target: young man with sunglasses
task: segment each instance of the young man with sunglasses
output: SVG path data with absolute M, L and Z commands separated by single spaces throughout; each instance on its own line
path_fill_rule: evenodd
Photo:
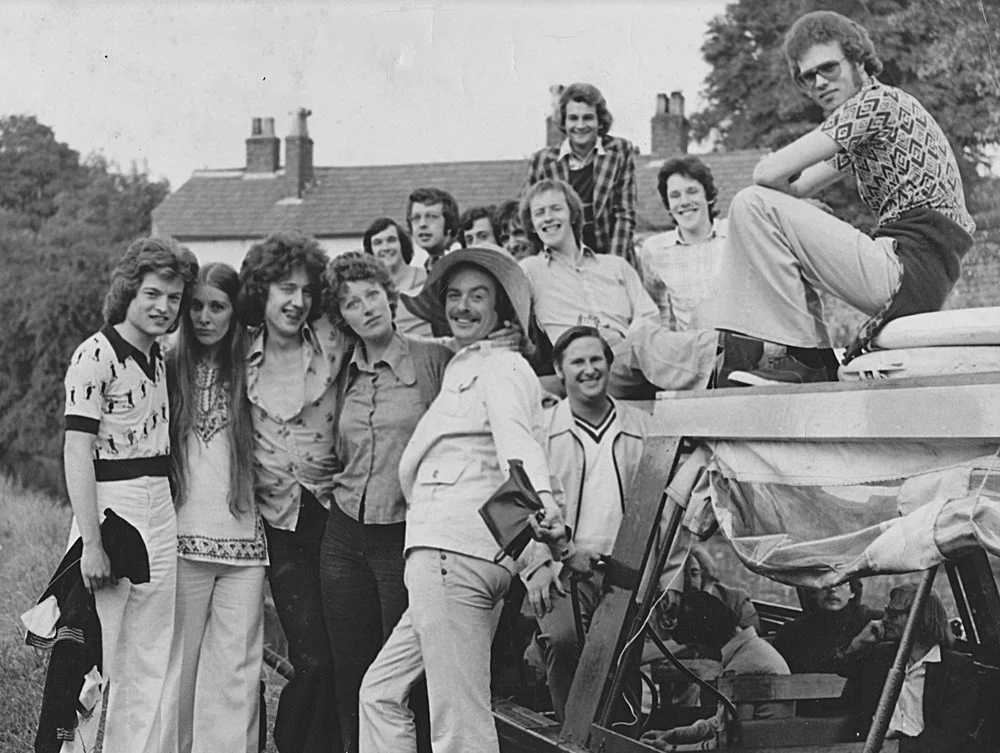
M 755 185 L 738 193 L 731 204 L 729 242 L 709 320 L 723 335 L 724 356 L 719 385 L 836 380 L 837 366 L 819 295 L 821 290 L 840 298 L 871 317 L 847 352 L 848 360 L 862 351 L 885 323 L 900 316 L 938 310 L 960 275 L 962 257 L 972 244 L 973 221 L 966 207 L 962 182 L 952 149 L 936 121 L 914 97 L 876 79 L 883 66 L 865 29 L 852 20 L 827 10 L 801 16 L 787 33 L 783 49 L 792 76 L 802 92 L 822 108 L 826 118 L 819 127 L 761 160 L 754 171 Z M 851 174 L 855 178 L 861 198 L 879 218 L 873 238 L 803 200 Z M 758 369 L 764 340 L 786 346 L 787 356 L 772 369 Z

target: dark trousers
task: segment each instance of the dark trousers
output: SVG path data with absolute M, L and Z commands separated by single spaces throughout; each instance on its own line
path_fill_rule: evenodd
M 275 744 L 280 753 L 327 753 L 340 747 L 340 735 L 334 686 L 333 659 L 324 622 L 320 581 L 320 549 L 328 513 L 312 494 L 303 488 L 298 520 L 295 531 L 276 529 L 265 523 L 270 562 L 268 576 L 277 614 L 288 643 L 288 657 L 294 669 L 294 678 L 282 689 L 273 734 Z
M 345 750 L 353 752 L 358 749 L 358 697 L 362 678 L 406 608 L 407 594 L 403 580 L 405 523 L 385 525 L 364 524 L 347 515 L 333 502 L 319 557 L 325 622 L 334 659 L 337 697 Z

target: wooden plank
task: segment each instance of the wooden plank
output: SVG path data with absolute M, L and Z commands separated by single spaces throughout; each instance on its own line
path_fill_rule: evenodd
M 559 738 L 580 745 L 585 745 L 598 709 L 605 694 L 606 686 L 628 626 L 628 617 L 633 606 L 633 590 L 612 586 L 604 595 L 594 614 L 567 703 L 565 722 Z M 630 494 L 633 502 L 627 506 L 612 552 L 612 557 L 626 567 L 640 571 L 661 514 L 663 493 L 674 464 L 680 440 L 676 437 L 651 437 L 646 440 L 635 485 Z
M 538 713 L 510 701 L 501 701 L 494 704 L 493 713 L 499 740 L 501 753 L 587 753 L 586 749 L 570 744 L 560 744 L 557 739 L 558 723 Z
M 592 730 L 591 741 L 587 750 L 603 753 L 647 753 L 656 749 L 607 729 L 595 725 Z M 758 753 L 862 753 L 865 744 L 858 742 L 828 744 L 779 746 L 765 746 L 753 748 L 740 748 L 736 750 Z M 884 742 L 882 753 L 898 753 L 898 743 L 894 740 Z
M 874 439 L 949 439 L 957 437 L 988 440 L 1000 438 L 1000 401 L 996 400 L 1000 374 L 992 373 L 939 377 L 927 377 L 864 383 L 834 383 L 712 390 L 683 393 L 656 401 L 653 416 L 660 430 L 683 436 L 710 439 L 773 439 L 805 441 L 860 441 Z
M 779 747 L 784 751 L 789 746 L 802 746 L 825 751 L 830 746 L 846 743 L 855 739 L 856 721 L 851 717 L 846 715 L 837 717 L 765 719 L 744 721 L 742 725 L 743 737 L 742 749 L 751 750 L 758 750 L 762 748 Z
M 834 674 L 814 673 L 789 675 L 720 677 L 717 682 L 718 689 L 736 704 L 769 701 L 783 701 L 840 698 L 847 679 Z

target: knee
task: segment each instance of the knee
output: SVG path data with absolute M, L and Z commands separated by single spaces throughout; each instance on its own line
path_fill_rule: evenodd
M 749 212 L 758 211 L 771 203 L 775 194 L 779 193 L 772 189 L 757 185 L 752 185 L 742 189 L 736 193 L 731 202 L 729 209 L 730 223 L 739 222 L 737 218 Z
M 544 643 L 547 665 L 568 661 L 575 661 L 580 653 L 575 629 L 571 626 L 560 625 L 546 634 Z

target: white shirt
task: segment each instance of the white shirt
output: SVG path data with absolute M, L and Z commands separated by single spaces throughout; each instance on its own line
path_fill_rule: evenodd
M 888 727 L 888 733 L 896 732 L 911 737 L 917 737 L 924 729 L 923 706 L 923 697 L 928 663 L 941 663 L 940 646 L 935 645 L 931 650 L 907 668 L 899 697 Z
M 620 430 L 616 412 L 613 408 L 601 425 L 596 427 L 575 416 L 573 431 L 583 447 L 585 459 L 584 476 L 573 538 L 576 546 L 600 554 L 611 554 L 623 516 L 623 507 L 613 453 L 613 443 Z

